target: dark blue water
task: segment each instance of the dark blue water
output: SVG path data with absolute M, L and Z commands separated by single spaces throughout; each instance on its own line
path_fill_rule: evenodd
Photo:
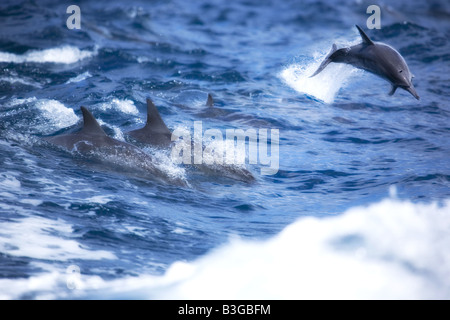
M 68 2 L 36 1 L 3 1 L 0 5 L 0 275 L 3 280 L 18 279 L 0 290 L 5 297 L 33 298 L 36 292 L 14 291 L 22 280 L 54 272 L 64 272 L 69 265 L 78 265 L 82 274 L 111 280 L 148 274 L 161 276 L 174 261 L 192 261 L 233 238 L 264 239 L 272 237 L 301 216 L 324 217 L 385 199 L 394 185 L 399 198 L 415 203 L 443 202 L 450 197 L 450 21 L 450 7 L 447 1 L 398 1 L 388 6 L 381 5 L 382 29 L 366 31 L 375 40 L 390 44 L 403 55 L 415 77 L 413 81 L 422 100 L 418 101 L 400 89 L 391 98 L 389 83 L 372 75 L 352 68 L 331 69 L 326 82 L 309 83 L 301 72 L 319 63 L 335 41 L 346 44 L 359 42 L 355 23 L 366 29 L 366 1 L 129 1 L 119 3 L 99 0 L 78 2 L 81 12 L 81 30 L 69 30 L 66 25 Z M 188 168 L 163 161 L 161 168 L 188 181 L 189 187 L 183 188 L 158 181 L 148 180 L 90 163 L 42 142 L 42 137 L 74 130 L 81 125 L 80 105 L 88 107 L 109 135 L 123 141 L 125 132 L 142 127 L 146 116 L 145 98 L 153 99 L 169 128 L 193 128 L 194 121 L 202 121 L 204 128 L 278 129 L 280 133 L 279 170 L 275 175 L 260 175 L 261 164 L 247 166 L 257 180 L 252 184 L 214 174 L 195 174 Z M 204 105 L 209 92 L 215 97 L 213 111 Z M 298 76 L 285 70 L 300 70 Z

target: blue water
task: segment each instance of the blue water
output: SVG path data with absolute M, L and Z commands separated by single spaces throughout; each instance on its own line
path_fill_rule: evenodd
M 260 241 L 272 238 L 300 218 L 336 216 L 353 207 L 376 203 L 390 196 L 416 205 L 445 202 L 450 196 L 450 7 L 448 1 L 398 1 L 388 6 L 382 5 L 382 29 L 366 31 L 375 40 L 390 44 L 403 55 L 415 77 L 413 81 L 421 100 L 417 101 L 402 89 L 388 97 L 391 85 L 373 75 L 344 66 L 332 66 L 322 78 L 308 80 L 305 72 L 320 63 L 335 41 L 345 45 L 360 41 L 354 24 L 366 27 L 368 1 L 362 1 L 137 1 L 115 2 L 99 0 L 81 3 L 81 30 L 69 30 L 66 25 L 68 3 L 45 1 L 2 1 L 0 8 L 0 289 L 0 296 L 8 298 L 35 298 L 49 288 L 24 289 L 28 280 L 55 273 L 65 273 L 68 266 L 78 266 L 82 275 L 109 281 L 138 278 L 143 275 L 163 276 L 174 262 L 198 260 L 234 238 Z M 214 174 L 195 174 L 188 168 L 168 162 L 161 167 L 185 179 L 190 185 L 185 188 L 138 177 L 90 163 L 46 144 L 40 138 L 74 130 L 81 125 L 80 105 L 88 106 L 110 136 L 123 140 L 125 132 L 142 127 L 146 116 L 145 98 L 153 99 L 169 128 L 193 128 L 194 121 L 202 121 L 204 128 L 278 129 L 280 133 L 279 170 L 275 175 L 260 175 L 261 164 L 247 166 L 257 180 L 252 184 Z M 73 292 L 58 282 L 51 298 L 70 297 Z M 209 92 L 215 97 L 215 108 L 210 110 L 204 105 Z M 450 285 L 447 280 L 443 296 L 448 298 Z M 444 214 L 436 227 L 450 220 Z M 405 227 L 411 237 L 415 229 Z

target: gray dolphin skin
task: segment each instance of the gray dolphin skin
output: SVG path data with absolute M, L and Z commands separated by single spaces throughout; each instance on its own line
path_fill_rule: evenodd
M 82 129 L 76 133 L 44 138 L 47 141 L 52 144 L 63 148 L 72 153 L 78 154 L 104 162 L 117 167 L 122 171 L 129 168 L 132 172 L 138 172 L 143 173 L 145 177 L 160 179 L 178 185 L 185 185 L 185 182 L 180 179 L 171 177 L 166 174 L 160 169 L 156 167 L 151 156 L 138 148 L 128 143 L 117 140 L 108 136 L 88 109 L 82 106 L 81 108 L 84 124 Z
M 388 95 L 393 95 L 398 87 L 407 91 L 418 100 L 420 99 L 412 83 L 413 76 L 409 69 L 407 64 L 401 55 L 393 48 L 386 44 L 378 42 L 373 42 L 357 24 L 356 26 L 362 38 L 362 43 L 351 47 L 338 49 L 334 43 L 331 51 L 316 71 L 311 77 L 313 77 L 318 74 L 331 62 L 338 63 L 345 63 L 372 73 L 390 82 L 393 87 Z
M 45 138 L 45 140 L 55 145 L 62 147 L 67 150 L 86 154 L 102 147 L 128 146 L 126 143 L 113 139 L 106 134 L 92 114 L 83 106 L 79 109 L 81 109 L 83 116 L 83 120 L 84 124 L 82 129 L 78 132 L 73 134 L 68 134 Z
M 127 134 L 133 138 L 138 142 L 158 147 L 164 148 L 169 147 L 172 143 L 172 134 L 164 122 L 158 110 L 154 104 L 151 99 L 147 99 L 147 119 L 146 124 L 143 128 L 127 132 Z M 213 108 L 214 102 L 212 95 L 208 94 L 207 100 L 205 106 Z
M 128 132 L 127 134 L 135 139 L 136 141 L 154 146 L 161 147 L 169 147 L 172 142 L 171 138 L 172 134 L 162 119 L 156 107 L 153 102 L 149 99 L 147 99 L 147 119 L 146 124 L 143 128 Z
M 133 138 L 137 143 L 149 145 L 168 149 L 172 144 L 172 134 L 164 122 L 159 113 L 157 108 L 151 100 L 147 98 L 147 120 L 146 124 L 143 128 L 128 132 L 127 134 Z M 204 164 L 193 166 L 205 173 L 218 175 L 245 182 L 252 182 L 256 180 L 248 169 L 225 164 L 219 166 Z M 214 109 L 214 100 L 211 94 L 208 94 L 207 100 L 205 106 L 210 109 Z M 194 149 L 194 142 L 191 141 L 193 151 Z M 191 163 L 194 163 L 193 159 Z
M 214 100 L 211 94 L 208 94 L 206 103 L 205 105 L 209 107 L 213 107 L 214 105 Z

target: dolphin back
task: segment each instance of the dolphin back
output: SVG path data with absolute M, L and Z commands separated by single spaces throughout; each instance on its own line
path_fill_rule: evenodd
M 169 146 L 171 143 L 171 138 L 172 134 L 164 122 L 158 110 L 154 104 L 150 99 L 147 99 L 147 120 L 146 124 L 143 128 L 131 131 L 126 133 L 135 139 L 139 142 L 152 145 L 159 146 Z
M 357 25 L 355 25 L 359 32 L 362 39 L 363 44 L 370 45 L 374 45 L 374 43 L 367 35 L 362 29 L 362 28 Z

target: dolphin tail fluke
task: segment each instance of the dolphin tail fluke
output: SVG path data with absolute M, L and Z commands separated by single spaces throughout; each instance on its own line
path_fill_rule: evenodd
M 321 72 L 328 64 L 334 61 L 337 57 L 341 55 L 343 51 L 342 50 L 344 49 L 339 49 L 338 51 L 336 44 L 333 44 L 332 48 L 330 52 L 326 57 L 319 67 L 314 73 L 314 74 L 309 77 L 311 78 L 315 76 Z

